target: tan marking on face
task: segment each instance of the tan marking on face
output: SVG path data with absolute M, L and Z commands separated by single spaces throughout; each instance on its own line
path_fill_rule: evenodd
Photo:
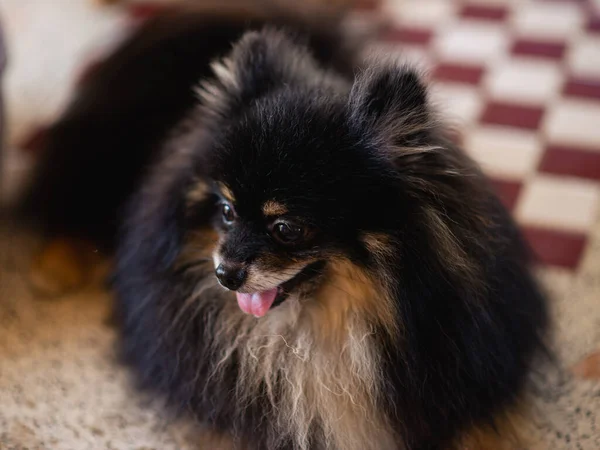
M 279 286 L 295 277 L 306 265 L 305 263 L 288 264 L 287 266 L 275 270 L 263 269 L 254 264 L 249 265 L 246 280 L 243 285 L 237 292 L 250 293 L 265 291 Z
M 218 186 L 220 191 L 223 197 L 229 202 L 233 204 L 235 200 L 233 193 L 229 187 L 223 183 L 219 181 Z
M 186 195 L 186 205 L 189 207 L 206 199 L 209 192 L 209 188 L 206 182 L 200 180 L 196 180 L 192 185 L 188 191 Z
M 245 282 L 237 291 L 241 293 L 253 293 L 268 290 L 277 287 L 293 278 L 308 265 L 316 261 L 310 258 L 299 261 L 292 261 L 288 258 L 282 257 L 268 253 L 257 256 L 252 263 L 247 266 L 247 274 Z M 221 261 L 220 247 L 218 244 L 213 251 L 213 259 L 215 268 L 219 265 Z
M 270 201 L 265 202 L 262 209 L 264 216 L 278 216 L 286 214 L 288 210 L 286 206 L 278 202 L 272 200 L 268 200 Z

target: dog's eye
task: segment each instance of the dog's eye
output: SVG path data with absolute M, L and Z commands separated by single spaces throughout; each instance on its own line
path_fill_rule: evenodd
M 282 222 L 276 224 L 273 228 L 273 236 L 279 241 L 285 244 L 298 243 L 304 236 L 304 229 L 296 225 Z
M 231 206 L 227 204 L 223 204 L 222 207 L 222 213 L 223 221 L 228 224 L 230 224 L 234 221 L 235 217 L 235 214 L 232 207 Z

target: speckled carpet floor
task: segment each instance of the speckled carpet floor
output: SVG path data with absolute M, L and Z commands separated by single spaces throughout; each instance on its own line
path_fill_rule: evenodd
M 115 334 L 109 323 L 111 296 L 99 286 L 55 301 L 41 299 L 29 290 L 24 275 L 31 252 L 36 247 L 36 237 L 0 224 L 0 449 L 121 449 L 126 450 L 215 449 L 214 445 L 200 441 L 188 424 L 174 423 L 163 413 L 159 403 L 132 390 L 128 373 L 115 361 Z M 562 183 L 557 189 L 544 182 L 524 188 L 524 206 L 515 205 L 517 215 L 534 228 L 551 223 L 579 236 L 585 230 L 585 245 L 577 244 L 577 255 L 570 246 L 564 253 L 544 253 L 546 264 L 538 273 L 551 296 L 553 315 L 556 323 L 555 348 L 563 369 L 539 368 L 531 394 L 532 416 L 524 426 L 530 430 L 531 450 L 600 449 L 600 384 L 573 378 L 566 369 L 600 347 L 600 225 L 598 191 L 586 184 L 585 196 L 576 195 L 578 208 L 556 215 L 556 205 L 543 199 L 554 192 L 558 201 L 573 205 L 568 196 L 574 185 Z M 28 165 L 27 154 L 18 151 L 19 144 L 31 130 L 53 118 L 64 103 L 81 62 L 113 37 L 125 20 L 118 9 L 101 9 L 86 0 L 0 0 L 0 17 L 5 25 L 11 63 L 4 84 L 8 113 L 8 145 L 6 186 L 13 187 Z M 526 64 L 502 68 L 501 63 L 488 61 L 480 48 L 469 47 L 466 51 L 469 62 L 439 64 L 437 79 L 444 98 L 456 101 L 454 111 L 466 121 L 466 141 L 475 156 L 499 162 L 489 173 L 501 177 L 509 188 L 516 173 L 523 175 L 528 164 L 538 165 L 541 155 L 532 160 L 510 153 L 498 157 L 498 145 L 486 155 L 479 151 L 489 141 L 511 147 L 511 142 L 525 154 L 540 153 L 525 133 L 532 131 L 506 123 L 496 127 L 503 114 L 482 113 L 487 107 L 476 107 L 479 97 L 492 98 L 495 94 L 517 95 L 515 87 L 503 81 L 511 79 L 510 69 L 524 70 L 532 68 Z M 514 28 L 535 28 L 541 19 L 551 17 L 558 33 L 574 32 L 572 8 L 556 9 L 556 3 L 580 4 L 584 2 L 546 2 L 555 8 L 528 11 L 522 19 L 514 10 L 517 2 L 495 0 L 491 11 L 488 5 L 463 7 L 461 2 L 426 0 L 409 2 L 401 14 L 413 27 L 400 30 L 390 40 L 408 44 L 410 55 L 432 57 L 424 45 L 436 40 L 424 32 L 439 20 L 448 20 L 449 5 L 455 5 L 454 14 L 467 19 L 468 25 L 453 32 L 449 23 L 438 29 L 454 37 L 438 45 L 438 55 L 460 56 L 460 44 L 472 40 L 456 34 L 477 33 L 491 20 L 507 20 L 503 8 L 512 7 Z M 597 131 L 578 125 L 586 143 L 598 138 Z M 550 164 L 542 169 L 555 178 L 557 168 Z M 483 66 L 491 75 L 474 77 Z M 544 95 L 539 91 L 528 96 L 530 102 Z M 480 80 L 492 94 L 482 94 Z M 496 69 L 506 74 L 495 78 Z M 528 80 L 518 72 L 517 80 Z

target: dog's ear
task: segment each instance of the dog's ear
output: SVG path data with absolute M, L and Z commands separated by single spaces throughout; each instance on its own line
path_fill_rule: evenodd
M 407 66 L 396 63 L 385 62 L 371 65 L 357 76 L 349 97 L 350 117 L 354 128 L 375 133 L 377 138 L 385 141 L 389 145 L 399 148 L 421 147 L 427 144 L 429 132 L 435 127 L 435 119 L 429 105 L 426 87 L 417 71 Z
M 243 106 L 279 85 L 292 85 L 299 82 L 313 82 L 323 78 L 323 73 L 305 45 L 294 36 L 272 28 L 266 28 L 260 31 L 252 31 L 245 33 L 234 46 L 229 55 L 212 63 L 214 77 L 203 82 L 197 91 L 205 108 L 211 113 L 224 116 Z

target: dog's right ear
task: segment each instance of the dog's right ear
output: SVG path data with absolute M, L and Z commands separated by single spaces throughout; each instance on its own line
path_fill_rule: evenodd
M 212 63 L 214 77 L 201 83 L 198 92 L 204 107 L 208 112 L 221 116 L 225 116 L 278 86 L 283 84 L 292 85 L 300 82 L 315 81 L 323 77 L 323 73 L 305 45 L 297 42 L 294 36 L 272 28 L 266 28 L 260 31 L 246 32 L 235 45 L 228 56 Z
M 406 150 L 407 147 L 423 147 L 427 143 L 429 133 L 436 125 L 436 121 L 428 100 L 427 89 L 420 74 L 414 68 L 392 61 L 375 61 L 370 66 L 357 76 L 349 97 L 349 105 L 352 123 L 359 129 L 374 131 L 378 138 L 397 149 Z

